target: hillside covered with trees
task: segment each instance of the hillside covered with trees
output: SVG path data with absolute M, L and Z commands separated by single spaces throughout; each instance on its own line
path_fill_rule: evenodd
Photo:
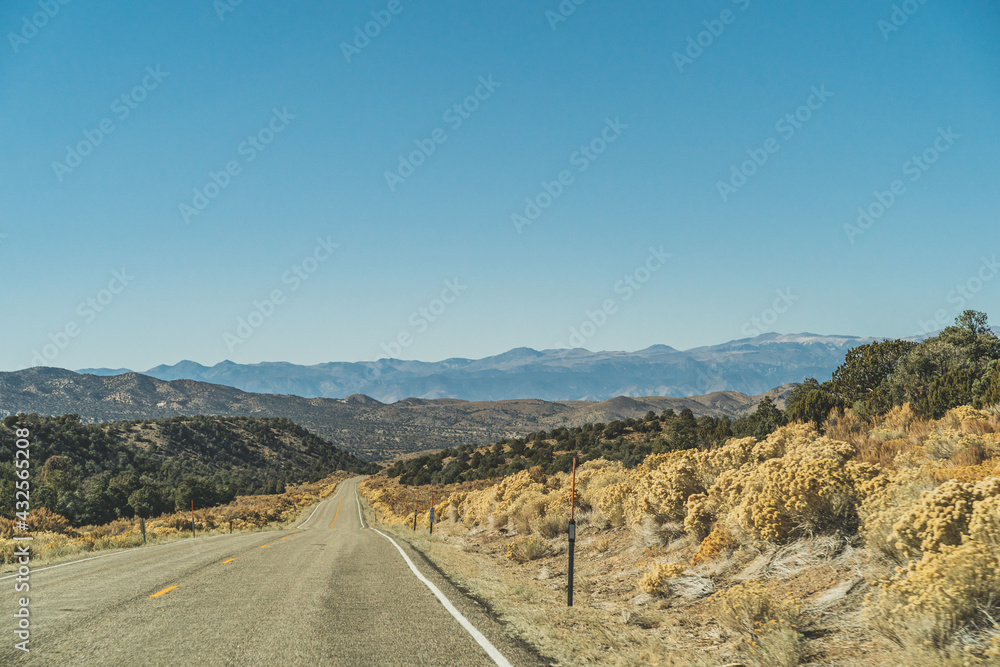
M 14 428 L 27 428 L 31 431 L 32 509 L 45 508 L 67 518 L 73 526 L 104 523 L 138 515 L 146 517 L 190 507 L 191 501 L 199 508 L 226 503 L 241 495 L 283 493 L 287 484 L 317 481 L 339 470 L 368 474 L 377 468 L 288 420 L 233 417 L 176 417 L 167 419 L 84 425 L 77 415 L 50 417 L 19 415 L 6 418 L 0 427 L 0 447 L 14 452 Z M 0 495 L 14 497 L 14 467 L 10 461 L 0 462 Z M 3 516 L 11 519 L 14 505 L 10 503 Z
M 669 408 L 658 415 L 652 410 L 640 419 L 631 418 L 570 428 L 564 427 L 532 433 L 525 437 L 504 439 L 486 448 L 464 445 L 421 457 L 398 461 L 387 469 L 388 476 L 399 477 L 402 484 L 446 484 L 503 477 L 538 465 L 545 474 L 568 471 L 575 456 L 579 463 L 600 458 L 621 462 L 628 467 L 635 467 L 651 454 L 683 450 L 696 447 L 705 448 L 722 445 L 728 437 L 764 436 L 785 423 L 783 414 L 769 398 L 764 398 L 753 414 L 734 420 L 728 417 L 696 416 L 687 407 L 678 413 Z
M 964 405 L 979 407 L 1000 403 L 1000 340 L 989 328 L 986 314 L 967 310 L 942 332 L 919 343 L 899 340 L 876 341 L 850 350 L 829 381 L 822 383 L 811 377 L 794 388 L 783 411 L 768 398 L 762 399 L 754 413 L 732 420 L 728 417 L 696 416 L 689 409 L 647 413 L 645 417 L 536 432 L 522 438 L 507 438 L 485 448 L 466 444 L 421 457 L 398 461 L 386 471 L 405 485 L 446 484 L 505 477 L 538 465 L 545 475 L 568 471 L 575 456 L 579 464 L 598 459 L 622 462 L 627 468 L 635 467 L 651 454 L 720 447 L 730 438 L 752 437 L 760 441 L 788 422 L 814 422 L 821 428 L 832 412 L 842 415 L 848 407 L 858 419 L 873 419 L 907 403 L 924 419 L 939 419 L 951 408 Z

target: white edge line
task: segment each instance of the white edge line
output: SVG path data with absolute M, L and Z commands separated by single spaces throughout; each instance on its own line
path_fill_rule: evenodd
M 74 561 L 38 568 L 34 568 L 30 570 L 31 574 L 46 570 L 84 562 L 92 560 L 117 555 L 147 553 L 152 550 L 183 544 L 191 544 L 185 539 L 158 544 L 138 546 L 111 553 L 103 554 Z M 232 537 L 235 535 L 223 534 L 215 534 L 198 540 L 208 540 L 223 537 Z M 0 581 L 12 578 L 16 576 L 21 576 L 17 572 L 6 576 L 0 577 Z M 240 533 L 239 535 L 252 534 L 250 533 Z
M 361 522 L 361 528 L 364 529 L 366 528 L 364 521 L 361 507 L 360 500 L 357 488 L 357 484 L 355 484 L 356 497 L 358 506 L 359 514 L 359 518 Z
M 106 557 L 130 553 L 139 553 L 141 548 L 132 548 L 108 554 L 104 554 L 73 561 L 45 567 L 31 569 L 30 573 L 38 572 Z M 298 529 L 305 525 L 312 517 L 324 501 L 320 501 L 306 520 L 295 529 Z M 155 545 L 146 548 L 154 548 L 158 546 L 169 546 L 176 544 L 187 543 L 186 540 L 178 540 L 178 541 L 165 544 Z M 19 573 L 15 573 L 7 576 L 0 577 L 0 581 L 16 577 Z M 217 534 L 202 539 L 208 539 L 226 536 L 226 534 Z M 363 517 L 362 519 L 362 525 L 364 528 Z M 359 515 L 360 513 L 360 503 L 359 505 Z
M 458 611 L 447 597 L 429 580 L 417 569 L 413 562 L 398 544 L 390 537 L 376 528 L 371 529 L 383 536 L 394 545 L 417 578 L 428 587 L 435 596 L 459 623 L 486 652 L 493 661 L 500 667 L 513 667 L 506 659 L 481 632 L 477 629 Z
M 133 553 L 138 552 L 138 549 L 129 549 L 122 551 L 90 557 L 75 561 L 39 568 L 31 569 L 30 574 L 56 568 L 83 562 L 95 559 L 128 553 Z M 19 576 L 17 573 L 6 576 L 0 577 L 0 580 L 4 580 Z
M 320 501 L 304 522 L 295 528 L 297 529 L 302 528 L 312 517 L 318 509 L 321 504 L 326 501 L 325 499 Z
M 38 572 L 106 557 L 125 554 L 146 554 L 151 550 L 192 543 L 185 539 L 173 541 L 164 543 L 138 546 L 111 553 L 103 554 L 74 561 L 38 568 L 34 568 L 30 570 L 31 574 Z M 255 531 L 252 533 L 239 533 L 232 535 L 224 533 L 196 539 L 200 540 L 207 540 L 225 537 L 237 537 L 241 535 L 255 534 L 272 531 Z M 12 578 L 21 575 L 15 573 L 0 577 L 0 581 Z

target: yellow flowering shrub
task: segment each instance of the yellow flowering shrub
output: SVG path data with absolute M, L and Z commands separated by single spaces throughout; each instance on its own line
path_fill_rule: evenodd
M 756 467 L 743 467 L 738 485 L 731 479 L 722 480 L 727 485 L 719 490 L 720 504 L 724 506 L 735 501 L 734 487 L 738 487 L 740 499 L 729 515 L 748 533 L 760 539 L 777 542 L 788 540 L 795 531 L 818 531 L 830 529 L 849 530 L 856 521 L 856 513 L 859 500 L 857 470 L 846 465 L 846 459 L 855 452 L 851 445 L 822 438 L 808 425 L 796 425 L 779 431 L 762 444 L 767 451 L 784 454 L 779 458 L 768 459 Z
M 755 453 L 756 439 L 751 437 L 737 439 L 731 438 L 722 446 L 709 451 L 700 453 L 699 462 L 703 477 L 703 483 L 707 486 L 713 484 L 718 476 L 723 472 L 738 469 L 751 462 L 759 462 L 760 452 Z
M 960 429 L 967 432 L 976 432 L 995 431 L 996 424 L 994 416 L 983 410 L 976 409 L 971 406 L 966 405 L 953 408 L 946 413 L 943 418 L 937 420 L 937 424 L 945 428 Z
M 934 487 L 931 470 L 928 466 L 924 466 L 884 472 L 858 486 L 863 499 L 858 511 L 861 522 L 860 532 L 868 548 L 899 563 L 905 563 L 906 557 L 896 546 L 897 539 L 893 535 L 894 526 L 898 523 L 911 504 L 917 500 L 922 493 Z
M 956 546 L 962 544 L 963 536 L 968 533 L 976 502 L 1000 495 L 1000 478 L 991 478 L 975 482 L 947 481 L 932 491 L 922 494 L 918 502 L 909 508 L 894 526 L 891 537 L 897 550 L 909 557 L 919 557 L 925 552 L 938 550 L 943 546 Z
M 28 522 L 32 531 L 57 533 L 67 535 L 75 535 L 76 531 L 72 529 L 69 520 L 61 515 L 51 511 L 44 507 L 41 507 L 30 511 Z
M 687 511 L 684 521 L 685 532 L 692 537 L 700 541 L 705 539 L 711 531 L 716 517 L 716 505 L 705 492 L 688 496 L 687 505 Z
M 696 565 L 714 560 L 725 552 L 738 546 L 737 542 L 732 536 L 722 521 L 718 521 L 715 525 L 711 532 L 701 543 L 697 552 L 692 558 L 692 565 Z
M 626 521 L 626 511 L 628 507 L 634 504 L 635 490 L 634 484 L 626 482 L 619 482 L 606 485 L 592 492 L 593 503 L 613 526 L 622 526 Z
M 901 645 L 919 645 L 929 641 L 936 648 L 947 646 L 957 632 L 969 624 L 985 624 L 996 611 L 1000 597 L 1000 493 L 968 501 L 976 492 L 953 486 L 940 494 L 934 494 L 935 503 L 922 503 L 924 507 L 938 508 L 945 497 L 954 500 L 955 513 L 966 517 L 965 521 L 945 520 L 929 529 L 936 538 L 921 542 L 926 547 L 919 559 L 898 570 L 891 579 L 879 583 L 878 595 L 870 596 L 866 603 L 875 616 L 879 628 L 889 637 Z M 958 522 L 966 527 L 957 544 L 951 543 Z M 940 513 L 932 511 L 932 516 L 941 517 Z
M 686 510 L 687 498 L 693 494 L 703 492 L 704 488 L 698 480 L 698 471 L 694 456 L 683 456 L 668 459 L 640 477 L 636 483 L 635 506 L 626 509 L 630 523 L 638 523 L 644 516 L 651 516 L 657 521 L 683 520 Z
M 645 592 L 654 595 L 666 595 L 669 590 L 669 580 L 684 573 L 688 567 L 678 563 L 653 563 L 639 581 L 639 588 Z

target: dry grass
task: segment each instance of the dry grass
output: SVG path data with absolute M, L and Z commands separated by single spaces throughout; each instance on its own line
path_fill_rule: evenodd
M 716 617 L 723 626 L 733 631 L 751 635 L 773 622 L 784 621 L 793 629 L 801 614 L 801 606 L 794 600 L 777 598 L 768 587 L 759 581 L 750 581 L 744 584 L 737 584 L 726 590 L 715 594 L 713 600 Z
M 550 556 L 553 552 L 552 547 L 546 542 L 534 536 L 520 538 L 510 543 L 507 547 L 507 559 L 512 562 L 522 564 Z
M 1000 650 L 992 619 L 1000 617 L 1000 519 L 999 481 L 1000 475 L 1000 417 L 962 407 L 935 421 L 923 421 L 904 405 L 872 425 L 856 419 L 850 411 L 833 419 L 822 436 L 808 425 L 790 424 L 760 442 L 744 437 L 712 450 L 653 455 L 633 471 L 603 460 L 581 465 L 577 487 L 584 510 L 578 523 L 576 607 L 565 608 L 565 555 L 562 551 L 568 476 L 526 471 L 491 484 L 436 489 L 438 516 L 445 517 L 432 536 L 400 532 L 476 595 L 488 601 L 518 635 L 561 664 L 764 665 L 1000 664 Z M 361 485 L 383 521 L 393 526 L 409 520 L 412 510 L 401 500 L 414 492 L 378 476 Z M 508 551 L 519 553 L 530 543 L 538 552 L 507 560 Z
M 138 519 L 122 519 L 103 525 L 71 528 L 66 519 L 43 508 L 31 512 L 28 519 L 32 527 L 32 557 L 35 562 L 54 562 L 84 553 L 132 548 L 184 539 L 190 536 L 192 517 L 191 512 L 181 512 L 148 519 L 146 523 L 146 542 L 142 537 Z M 259 496 L 241 496 L 229 504 L 194 511 L 194 523 L 198 537 L 223 533 L 281 529 L 295 523 L 306 508 L 335 492 L 337 485 L 353 475 L 342 473 L 314 483 L 288 487 L 283 494 Z M 0 564 L 9 565 L 15 562 L 14 553 L 17 543 L 13 540 L 14 528 L 12 521 L 0 517 Z

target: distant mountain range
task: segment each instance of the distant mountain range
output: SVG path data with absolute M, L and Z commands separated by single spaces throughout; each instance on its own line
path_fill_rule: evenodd
M 411 397 L 423 399 L 455 398 L 472 401 L 531 399 L 550 401 L 602 401 L 621 396 L 696 396 L 725 390 L 756 396 L 776 387 L 808 378 L 828 379 L 850 349 L 878 339 L 857 337 L 770 333 L 727 343 L 681 351 L 659 344 L 636 352 L 593 352 L 583 349 L 539 351 L 520 347 L 499 355 L 476 360 L 457 358 L 428 362 L 383 359 L 372 362 L 333 362 L 307 366 L 281 362 L 238 364 L 228 361 L 209 367 L 190 361 L 158 366 L 142 374 L 162 380 L 193 380 L 237 388 L 247 392 L 294 395 L 309 398 L 340 398 L 360 393 L 389 404 Z M 80 373 L 105 376 L 129 373 L 127 369 L 82 369 Z
M 101 377 L 52 368 L 37 368 L 0 374 L 0 418 L 23 412 L 47 415 L 77 414 L 87 423 L 199 415 L 288 418 L 341 447 L 370 460 L 385 460 L 404 453 L 469 444 L 488 444 L 506 437 L 520 436 L 535 431 L 643 416 L 649 411 L 690 408 L 695 414 L 736 417 L 753 409 L 762 398 L 728 391 L 686 398 L 651 397 L 643 398 L 619 397 L 602 402 L 574 401 L 550 402 L 532 399 L 491 402 L 448 399 L 429 400 L 410 398 L 389 405 L 360 394 L 341 399 L 317 398 L 245 392 L 231 387 L 188 380 L 165 381 L 134 373 Z M 767 393 L 780 407 L 790 388 L 785 386 Z

